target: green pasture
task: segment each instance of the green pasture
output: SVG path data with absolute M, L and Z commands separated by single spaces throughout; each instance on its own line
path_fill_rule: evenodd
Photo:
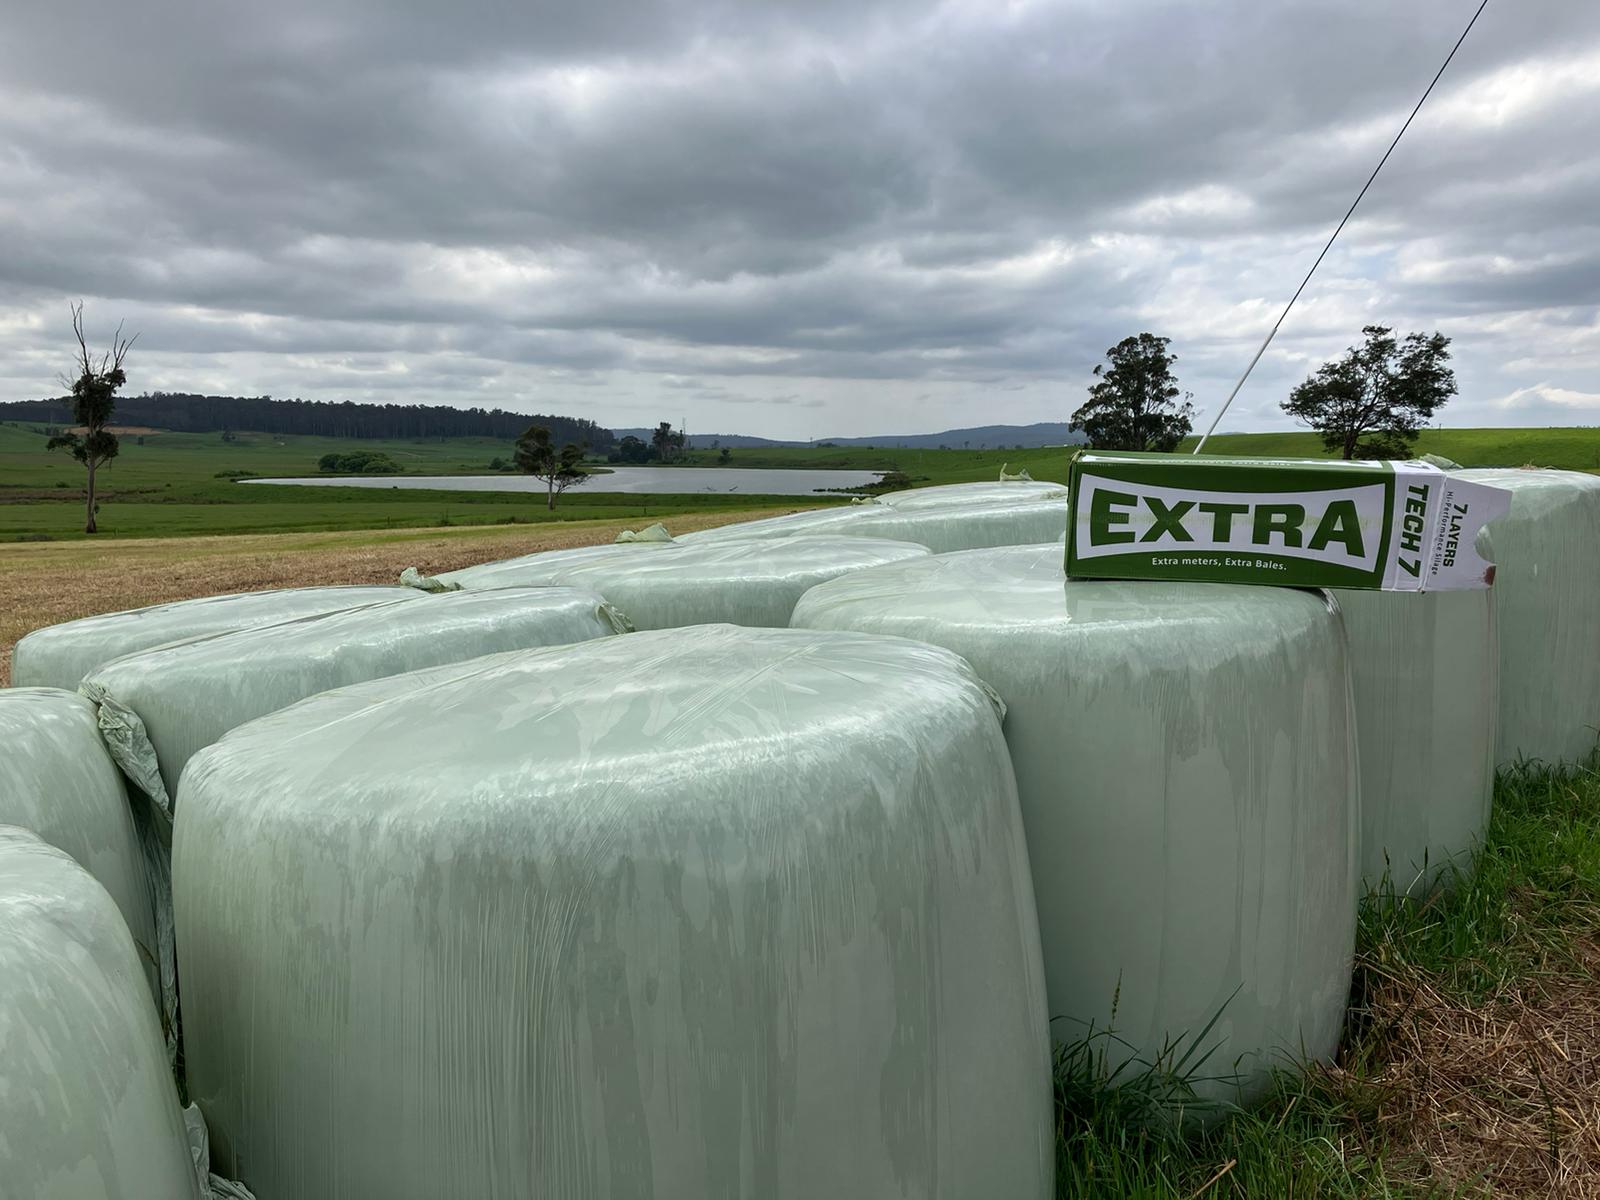
M 101 537 L 144 537 L 529 523 L 593 519 L 644 520 L 688 513 L 809 506 L 810 498 L 773 496 L 653 495 L 607 493 L 603 475 L 563 497 L 552 515 L 537 494 L 385 489 L 267 487 L 240 484 L 232 477 L 244 472 L 265 477 L 317 474 L 316 462 L 324 453 L 369 450 L 389 455 L 408 475 L 491 474 L 490 461 L 511 457 L 511 444 L 486 438 L 362 440 L 240 432 L 197 434 L 159 432 L 123 435 L 121 455 L 100 474 Z M 1003 468 L 1028 471 L 1035 479 L 1065 481 L 1069 449 L 896 449 L 824 446 L 732 449 L 725 461 L 717 449 L 693 450 L 683 465 L 900 471 L 920 486 L 996 479 Z M 44 427 L 0 421 L 0 540 L 81 537 L 84 470 L 64 452 L 48 452 Z M 1436 430 L 1424 433 L 1418 448 L 1470 465 L 1503 466 L 1539 465 L 1600 472 L 1600 428 Z M 1218 435 L 1208 443 L 1208 452 L 1262 456 L 1321 456 L 1321 444 L 1310 432 Z

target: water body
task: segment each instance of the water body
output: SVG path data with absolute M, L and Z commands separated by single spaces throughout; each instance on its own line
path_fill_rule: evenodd
M 879 471 L 781 469 L 617 467 L 568 494 L 588 492 L 670 494 L 721 493 L 756 495 L 809 495 L 823 490 L 861 487 L 878 481 Z M 471 476 L 370 476 L 243 479 L 242 484 L 544 493 L 546 484 L 524 474 Z

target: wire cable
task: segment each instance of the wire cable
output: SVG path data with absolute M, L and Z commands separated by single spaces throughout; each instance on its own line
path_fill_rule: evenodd
M 1433 78 L 1321 251 L 1289 301 L 1192 453 L 1199 454 L 1268 347 L 1303 291 L 1419 112 L 1490 1 L 1482 0 L 1472 17 Z

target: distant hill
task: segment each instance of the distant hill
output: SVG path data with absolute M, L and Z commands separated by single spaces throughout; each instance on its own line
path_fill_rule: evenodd
M 1033 448 L 1078 444 L 1086 441 L 1082 433 L 1072 433 L 1065 422 L 1049 422 L 1027 425 L 995 425 L 948 430 L 930 434 L 899 434 L 858 437 L 830 437 L 807 441 L 777 440 L 739 434 L 689 434 L 690 448 L 703 449 L 719 446 L 731 448 L 790 447 L 828 443 L 838 446 L 893 448 L 937 448 L 964 449 L 1024 447 Z M 649 443 L 653 428 L 618 428 L 614 432 L 619 439 L 631 435 Z
M 784 447 L 807 446 L 809 442 L 777 440 L 748 435 L 730 434 L 704 434 L 692 433 L 687 438 L 688 448 L 701 449 L 721 447 L 733 448 Z M 628 436 L 633 436 L 649 444 L 654 432 L 654 427 L 615 428 L 614 433 L 618 440 Z
M 1033 448 L 1079 444 L 1086 440 L 1083 434 L 1071 432 L 1066 422 L 1047 422 L 1027 425 L 993 425 L 954 429 L 929 434 L 887 435 L 868 437 L 831 437 L 819 440 L 842 446 L 868 446 L 886 448 L 933 448 L 966 449 L 1022 447 Z
M 275 400 L 270 397 L 232 397 L 158 392 L 117 399 L 115 424 L 197 433 L 233 430 L 280 434 L 379 439 L 430 439 L 456 437 L 487 437 L 513 440 L 532 424 L 546 425 L 558 443 L 577 442 L 602 453 L 615 441 L 612 431 L 588 420 L 556 415 L 516 413 L 478 408 L 292 400 Z M 66 425 L 73 419 L 67 401 L 59 399 L 0 403 L 0 419 Z

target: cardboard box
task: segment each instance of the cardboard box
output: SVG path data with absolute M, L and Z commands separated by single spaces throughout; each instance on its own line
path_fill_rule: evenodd
M 1509 511 L 1510 492 L 1463 480 L 1422 462 L 1244 458 L 1084 450 L 1073 459 L 1069 480 L 1071 507 L 1065 569 L 1069 578 L 1153 579 L 1425 592 L 1489 587 L 1495 570 L 1474 549 L 1480 527 Z

